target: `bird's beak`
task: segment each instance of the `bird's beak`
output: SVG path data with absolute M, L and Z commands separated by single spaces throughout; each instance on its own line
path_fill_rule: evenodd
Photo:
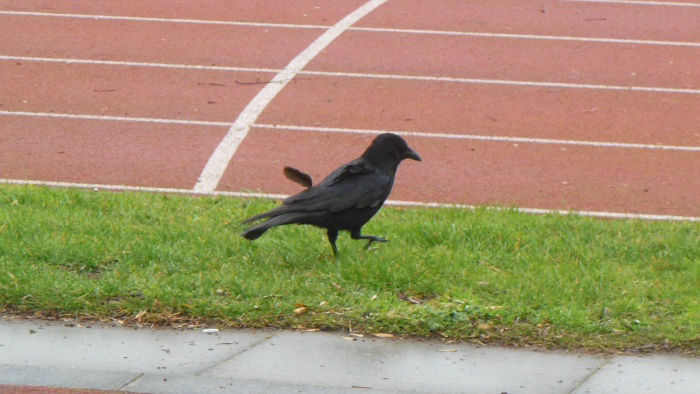
M 408 152 L 404 155 L 404 159 L 410 159 L 418 161 L 422 161 L 421 157 L 413 150 L 409 148 Z

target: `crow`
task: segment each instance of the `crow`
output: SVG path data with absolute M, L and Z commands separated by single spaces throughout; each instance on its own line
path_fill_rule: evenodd
M 328 238 L 335 256 L 339 253 L 335 243 L 340 230 L 349 231 L 352 239 L 368 239 L 367 248 L 374 242 L 388 242 L 385 238 L 373 235 L 361 235 L 361 228 L 381 207 L 391 191 L 398 165 L 403 159 L 421 160 L 420 156 L 408 146 L 404 139 L 394 133 L 385 133 L 376 137 L 371 144 L 360 157 L 343 165 L 334 171 L 318 184 L 312 186 L 311 177 L 295 169 L 285 170 L 286 176 L 308 188 L 283 200 L 282 205 L 244 220 L 243 223 L 248 223 L 261 219 L 268 219 L 244 230 L 241 235 L 249 240 L 255 240 L 271 227 L 288 224 L 307 224 L 326 229 Z

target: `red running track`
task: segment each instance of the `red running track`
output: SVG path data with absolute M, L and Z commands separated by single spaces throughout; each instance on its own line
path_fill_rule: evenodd
M 0 178 L 8 182 L 65 183 L 193 190 L 200 176 L 217 165 L 221 175 L 200 190 L 287 194 L 300 190 L 281 175 L 282 166 L 293 165 L 320 179 L 338 165 L 359 155 L 376 132 L 403 132 L 425 161 L 402 164 L 391 199 L 404 201 L 492 205 L 614 213 L 678 216 L 696 220 L 700 215 L 700 15 L 700 2 L 687 1 L 688 6 L 574 1 L 531 1 L 467 2 L 455 0 L 323 1 L 224 1 L 196 2 L 79 0 L 0 2 L 0 109 Z M 340 22 L 364 5 L 370 12 L 349 27 Z M 215 160 L 231 140 L 232 155 L 223 162 Z M 300 70 L 284 69 L 302 56 L 307 63 Z M 265 96 L 257 114 L 248 104 Z M 317 54 L 311 50 L 320 36 L 324 46 Z M 270 83 L 280 71 L 290 78 Z M 243 131 L 231 127 L 234 122 L 246 125 Z M 331 30 L 339 36 L 326 39 Z

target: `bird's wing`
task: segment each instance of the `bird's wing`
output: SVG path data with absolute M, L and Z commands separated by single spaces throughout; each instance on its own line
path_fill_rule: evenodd
M 335 212 L 351 208 L 375 207 L 382 204 L 390 192 L 393 181 L 391 176 L 370 165 L 364 159 L 359 158 L 337 169 L 318 184 L 297 194 L 291 196 L 284 200 L 284 205 L 290 208 L 304 210 L 327 210 Z

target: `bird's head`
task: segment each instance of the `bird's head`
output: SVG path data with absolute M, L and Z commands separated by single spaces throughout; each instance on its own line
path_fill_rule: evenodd
M 370 162 L 378 165 L 385 164 L 392 166 L 395 169 L 402 160 L 409 159 L 421 161 L 421 157 L 412 149 L 411 149 L 403 138 L 393 133 L 383 133 L 376 137 L 371 144 L 361 156 Z

